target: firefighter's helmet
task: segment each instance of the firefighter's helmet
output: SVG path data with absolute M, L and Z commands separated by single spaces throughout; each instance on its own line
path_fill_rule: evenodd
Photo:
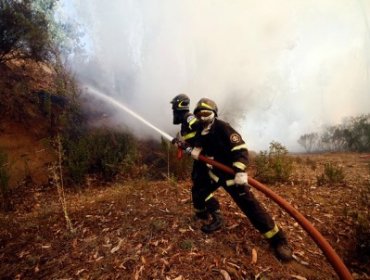
M 185 94 L 180 94 L 176 96 L 175 96 L 170 103 L 172 104 L 172 109 L 175 111 L 189 111 L 189 107 L 190 101 L 189 97 Z
M 218 109 L 216 103 L 212 100 L 208 98 L 201 98 L 198 102 L 194 110 L 194 114 L 196 114 L 202 111 L 213 111 L 215 114 L 216 117 L 218 113 Z

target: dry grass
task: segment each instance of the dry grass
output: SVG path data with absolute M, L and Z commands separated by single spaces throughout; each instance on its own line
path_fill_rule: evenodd
M 193 221 L 190 194 L 190 181 L 179 182 L 134 180 L 123 183 L 117 182 L 108 186 L 103 186 L 92 183 L 86 190 L 78 192 L 67 192 L 65 199 L 71 221 L 76 232 L 72 235 L 65 225 L 65 218 L 61 211 L 56 189 L 35 189 L 16 202 L 17 211 L 0 217 L 1 233 L 0 275 L 4 278 L 43 279 L 77 278 L 92 279 L 224 279 L 226 273 L 233 279 L 253 279 L 257 276 L 272 279 L 293 279 L 291 274 L 313 279 L 335 279 L 335 273 L 317 246 L 295 221 L 268 199 L 254 191 L 257 196 L 286 232 L 296 255 L 302 261 L 284 265 L 275 259 L 264 240 L 254 229 L 223 190 L 217 191 L 216 195 L 220 200 L 226 225 L 224 229 L 211 235 L 205 235 L 200 230 L 201 222 Z M 365 279 L 369 273 L 367 266 L 359 262 L 354 251 L 356 239 L 355 219 L 347 210 L 365 211 L 354 194 L 369 177 L 367 163 L 359 159 L 357 154 L 343 155 L 320 155 L 309 157 L 317 166 L 314 171 L 306 164 L 305 155 L 300 163 L 295 163 L 294 175 L 290 183 L 270 186 L 306 216 L 328 240 L 354 273 L 354 279 Z M 316 175 L 323 172 L 325 164 L 329 160 L 345 167 L 347 185 L 340 186 L 325 185 L 318 187 L 316 183 Z

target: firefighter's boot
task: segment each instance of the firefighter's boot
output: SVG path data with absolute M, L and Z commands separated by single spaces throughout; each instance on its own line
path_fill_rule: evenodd
M 204 233 L 211 233 L 220 229 L 221 229 L 224 223 L 221 215 L 220 211 L 216 211 L 211 213 L 212 221 L 208 224 L 202 226 L 201 229 Z
M 275 254 L 278 259 L 284 262 L 288 262 L 292 260 L 293 258 L 293 254 L 292 250 L 289 246 L 287 240 L 284 238 L 279 238 L 279 236 L 276 236 L 276 238 L 273 237 L 270 244 Z

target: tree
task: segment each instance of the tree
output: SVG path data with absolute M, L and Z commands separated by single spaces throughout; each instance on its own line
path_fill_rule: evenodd
M 75 21 L 68 19 L 69 22 L 64 22 L 57 16 L 56 11 L 58 0 L 0 0 L 0 64 L 4 64 L 7 61 L 13 59 L 32 59 L 38 61 L 50 61 L 54 62 L 59 59 L 61 54 L 67 56 L 77 50 L 82 51 L 82 44 L 80 40 L 82 33 L 79 26 Z
M 48 22 L 44 12 L 34 8 L 31 0 L 16 1 L 12 0 L 0 0 L 0 64 L 2 64 L 9 60 L 16 58 L 23 59 L 33 59 L 37 61 L 47 61 L 52 58 L 53 54 L 52 42 L 49 35 Z M 52 6 L 49 7 L 51 10 Z
M 312 151 L 314 147 L 317 143 L 319 139 L 318 133 L 308 133 L 310 134 L 305 134 L 301 136 L 300 137 L 298 141 L 299 144 L 305 148 L 306 152 L 310 152 Z
M 365 115 L 361 115 L 350 119 L 348 131 L 346 135 L 347 136 L 346 141 L 347 139 L 348 146 L 351 151 L 366 152 L 370 152 L 370 114 Z
M 370 114 L 366 114 L 353 117 L 347 119 L 341 124 L 333 126 L 327 126 L 320 134 L 316 133 L 304 134 L 298 139 L 298 143 L 302 145 L 308 153 L 315 144 L 318 150 L 341 151 L 368 152 L 370 151 Z
M 84 46 L 81 40 L 80 40 L 83 35 L 82 26 L 78 23 L 76 19 L 70 17 L 60 16 L 57 11 L 59 0 L 32 0 L 32 9 L 39 12 L 43 13 L 48 23 L 48 30 L 50 38 L 53 43 L 53 46 L 58 54 L 62 54 L 65 58 L 66 57 L 71 54 L 75 54 L 77 52 L 83 56 L 84 54 Z
M 345 136 L 348 131 L 344 125 L 339 125 L 335 126 L 327 126 L 321 137 L 321 141 L 324 146 L 324 150 L 337 151 L 343 151 L 348 150 L 348 145 Z

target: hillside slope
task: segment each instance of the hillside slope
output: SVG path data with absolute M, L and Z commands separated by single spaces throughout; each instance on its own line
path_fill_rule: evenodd
M 8 155 L 8 171 L 10 175 L 10 180 L 9 184 L 10 188 L 15 188 L 25 183 L 33 182 L 38 185 L 47 184 L 48 180 L 48 165 L 53 161 L 54 157 L 52 152 L 48 145 L 52 131 L 53 114 L 46 114 L 43 107 L 45 104 L 42 103 L 37 93 L 41 91 L 50 92 L 56 91 L 54 83 L 55 74 L 52 70 L 42 63 L 14 61 L 0 67 L 0 148 Z
M 190 182 L 149 181 L 139 180 L 102 186 L 92 180 L 83 192 L 68 192 L 66 196 L 67 207 L 75 232 L 68 232 L 62 209 L 59 203 L 56 189 L 29 188 L 22 191 L 16 203 L 17 212 L 0 216 L 1 231 L 0 236 L 0 278 L 6 279 L 203 279 L 252 279 L 337 279 L 336 274 L 320 250 L 294 220 L 268 199 L 254 191 L 279 224 L 284 227 L 291 242 L 297 260 L 287 264 L 280 263 L 272 254 L 266 242 L 253 228 L 224 191 L 219 190 L 216 195 L 220 200 L 227 227 L 211 235 L 203 234 L 200 230 L 201 223 L 193 220 L 190 196 Z M 355 279 L 369 279 L 369 266 L 362 264 L 355 258 L 356 230 L 355 220 L 349 214 L 352 210 L 365 211 L 359 203 L 358 196 L 369 180 L 368 163 L 359 158 L 358 154 L 300 156 L 296 163 L 294 178 L 290 185 L 277 185 L 271 187 L 305 215 L 328 240 L 350 268 Z M 346 184 L 338 186 L 317 186 L 313 177 L 322 171 L 323 164 L 329 161 L 346 167 Z M 310 167 L 315 162 L 315 170 Z M 256 253 L 257 259 L 251 256 Z

